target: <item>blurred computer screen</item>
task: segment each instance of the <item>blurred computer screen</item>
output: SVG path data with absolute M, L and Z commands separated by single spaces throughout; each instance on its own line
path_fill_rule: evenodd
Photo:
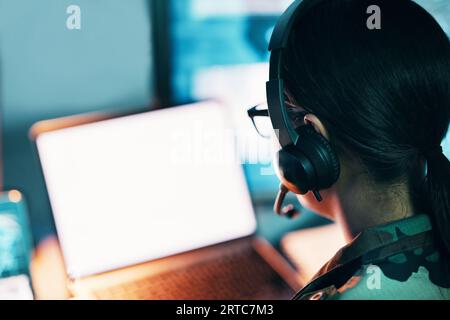
M 271 146 L 257 136 L 251 123 L 246 115 L 246 109 L 265 101 L 265 82 L 267 78 L 269 53 L 267 49 L 271 33 L 278 18 L 289 5 L 292 0 L 232 0 L 228 1 L 216 0 L 184 0 L 170 2 L 170 8 L 173 24 L 171 28 L 172 60 L 172 76 L 171 87 L 175 101 L 180 102 L 211 98 L 220 98 L 228 105 L 237 127 L 238 136 L 250 188 L 255 198 L 272 200 L 277 190 L 278 181 L 271 164 Z
M 0 300 L 12 300 L 33 299 L 33 293 L 31 289 L 30 267 L 30 263 L 32 252 L 32 242 L 27 209 L 23 196 L 18 190 L 13 190 L 8 192 L 0 192 Z

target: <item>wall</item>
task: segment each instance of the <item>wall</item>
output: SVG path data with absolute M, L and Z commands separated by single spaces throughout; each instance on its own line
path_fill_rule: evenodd
M 5 187 L 22 189 L 30 204 L 32 222 L 37 240 L 53 232 L 51 217 L 37 163 L 27 136 L 30 126 L 38 120 L 90 111 L 108 109 L 124 109 L 128 107 L 141 107 L 149 105 L 152 95 L 152 59 L 150 13 L 148 0 L 38 0 L 0 0 L 0 103 L 3 115 Z M 73 4 L 81 7 L 81 30 L 69 30 L 65 24 L 69 16 L 66 12 L 67 7 Z

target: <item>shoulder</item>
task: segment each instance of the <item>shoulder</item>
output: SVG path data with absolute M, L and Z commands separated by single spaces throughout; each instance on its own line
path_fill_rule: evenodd
M 382 265 L 363 265 L 342 285 L 336 286 L 335 284 L 312 291 L 306 291 L 298 298 L 304 300 L 429 300 L 450 299 L 450 289 L 437 286 L 432 283 L 429 278 L 429 271 L 425 268 L 420 268 L 404 281 L 397 280 L 386 276 L 383 272 Z M 320 287 L 321 282 L 326 284 L 327 278 L 326 276 L 315 283 Z
M 429 276 L 429 272 L 425 267 L 420 267 L 414 272 L 407 279 L 401 280 L 386 276 L 383 270 L 383 264 L 378 265 L 366 265 L 361 267 L 361 269 L 342 286 L 334 291 L 333 294 L 327 295 L 326 299 L 333 300 L 437 300 L 450 298 L 450 290 L 436 285 L 431 282 Z

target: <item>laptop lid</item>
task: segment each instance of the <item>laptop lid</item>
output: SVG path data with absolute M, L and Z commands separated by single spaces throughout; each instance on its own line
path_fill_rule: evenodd
M 69 274 L 74 277 L 84 277 L 248 236 L 256 231 L 256 220 L 241 165 L 236 154 L 233 131 L 225 119 L 222 108 L 214 101 L 105 120 L 37 133 L 36 143 L 63 253 Z

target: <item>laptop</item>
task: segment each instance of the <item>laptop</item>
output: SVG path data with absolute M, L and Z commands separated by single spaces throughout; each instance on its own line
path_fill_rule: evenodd
M 84 299 L 167 299 L 171 300 L 222 299 L 289 299 L 300 287 L 294 270 L 279 253 L 264 240 L 255 236 L 257 224 L 251 200 L 234 142 L 234 133 L 222 106 L 215 102 L 204 102 L 190 105 L 124 116 L 112 117 L 89 115 L 40 122 L 33 126 L 31 133 L 36 145 L 43 172 L 69 280 L 69 288 L 74 297 Z

